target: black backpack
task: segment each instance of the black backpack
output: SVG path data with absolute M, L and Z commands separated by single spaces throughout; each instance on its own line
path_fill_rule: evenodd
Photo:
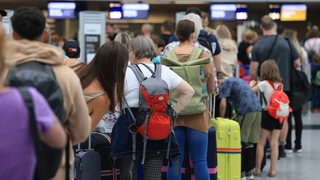
M 212 54 L 213 55 L 214 55 L 213 48 L 212 50 L 212 45 L 210 41 L 210 36 L 211 38 L 212 34 L 210 34 L 206 32 L 205 31 L 205 35 L 199 35 L 197 40 L 198 40 L 199 43 L 203 46 L 210 50 L 210 51 Z
M 47 101 L 51 108 L 64 126 L 65 119 L 64 115 L 63 94 L 58 84 L 54 73 L 50 65 L 45 64 L 38 62 L 33 61 L 18 65 L 10 69 L 8 74 L 7 81 L 8 85 L 13 87 L 30 86 L 36 88 L 44 97 Z M 46 170 L 45 174 L 50 178 L 54 177 L 60 165 L 62 158 L 63 150 L 57 149 L 52 148 L 43 143 L 42 144 L 43 156 L 43 160 L 46 166 L 44 169 Z

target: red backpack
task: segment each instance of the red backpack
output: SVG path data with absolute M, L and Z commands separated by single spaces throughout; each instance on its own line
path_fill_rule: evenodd
M 136 116 L 134 117 L 130 109 L 130 112 L 132 117 L 135 122 L 134 126 L 136 127 L 138 133 L 142 135 L 144 139 L 144 146 L 142 164 L 144 163 L 145 153 L 146 144 L 148 139 L 153 140 L 163 140 L 169 138 L 169 144 L 170 142 L 170 136 L 172 129 L 172 122 L 173 114 L 174 110 L 169 103 L 170 97 L 169 88 L 167 84 L 161 77 L 161 64 L 155 64 L 155 71 L 151 70 L 149 66 L 143 64 L 153 75 L 149 78 L 145 77 L 138 65 L 128 65 L 133 71 L 139 82 L 139 95 L 138 112 Z
M 291 107 L 289 105 L 290 102 L 288 97 L 283 91 L 283 85 L 281 82 L 278 88 L 275 88 L 274 83 L 270 81 L 267 81 L 272 87 L 274 90 L 270 98 L 270 102 L 268 106 L 268 112 L 270 116 L 278 120 L 282 124 L 284 120 L 286 120 L 289 116 L 292 111 Z M 263 97 L 266 104 L 267 104 L 264 94 Z

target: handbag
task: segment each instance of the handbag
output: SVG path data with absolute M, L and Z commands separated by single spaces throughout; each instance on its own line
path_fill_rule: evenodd
M 297 68 L 292 67 L 291 70 L 292 74 L 290 80 L 290 91 L 291 89 L 290 98 L 290 105 L 294 111 L 295 110 L 300 109 L 306 103 L 311 99 L 311 85 L 308 80 L 307 75 L 302 71 L 295 69 Z
M 290 72 L 290 92 L 289 97 L 290 101 L 290 105 L 293 111 L 298 109 L 302 108 L 304 104 L 311 100 L 311 85 L 308 79 L 306 74 L 302 71 L 301 70 L 297 70 L 293 65 L 294 64 L 290 64 L 290 68 L 289 66 Z M 290 57 L 292 53 L 292 51 L 291 46 L 289 42 L 289 39 L 285 38 L 288 42 L 290 50 Z

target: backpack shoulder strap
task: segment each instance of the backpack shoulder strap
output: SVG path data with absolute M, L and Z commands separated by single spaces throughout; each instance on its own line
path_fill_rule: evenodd
M 282 91 L 283 91 L 283 85 L 284 84 L 280 83 L 277 89 L 277 90 Z
M 154 76 L 155 72 L 156 71 L 154 71 L 147 65 L 143 63 L 140 63 L 145 67 L 151 72 L 152 76 Z M 138 67 L 140 71 L 142 70 Z M 155 68 L 155 70 L 156 70 L 156 69 Z
M 154 67 L 155 70 L 154 71 L 147 65 L 142 63 L 143 66 L 145 67 L 151 72 L 152 76 L 153 77 L 157 77 L 161 78 L 161 65 L 159 64 L 154 63 L 155 69 Z M 139 70 L 140 71 L 141 71 L 139 67 L 138 66 Z
M 275 90 L 276 90 L 275 85 L 274 87 L 274 83 L 269 80 L 267 80 L 267 81 L 271 87 Z
M 46 177 L 44 169 L 45 164 L 43 160 L 43 154 L 41 149 L 41 145 L 39 136 L 38 131 L 36 120 L 34 112 L 34 108 L 32 99 L 31 95 L 27 89 L 26 87 L 19 87 L 21 88 L 17 88 L 22 96 L 25 104 L 28 110 L 29 114 L 29 126 L 34 147 L 36 152 L 37 162 L 35 173 L 35 179 L 42 179 Z
M 178 60 L 178 59 L 174 51 L 175 48 L 174 48 L 170 50 L 164 55 L 168 58 L 174 60 Z
M 202 53 L 203 51 L 203 49 L 199 47 L 194 47 L 191 54 L 189 58 L 191 60 L 198 59 Z
M 155 68 L 154 77 L 161 78 L 162 69 L 162 65 L 160 64 L 155 64 Z
M 274 83 L 268 80 L 266 81 L 271 85 L 274 90 L 277 90 L 282 91 L 283 87 L 283 85 L 281 82 L 277 88 L 275 88 Z
M 138 65 L 135 65 L 131 64 L 127 67 L 131 68 L 137 78 L 140 84 L 145 78 L 145 77 L 139 68 Z

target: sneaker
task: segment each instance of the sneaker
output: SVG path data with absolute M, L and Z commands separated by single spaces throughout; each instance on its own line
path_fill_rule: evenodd
M 279 157 L 284 158 L 286 157 L 286 153 L 284 149 L 284 146 L 279 146 Z
M 294 152 L 299 153 L 303 152 L 302 151 L 302 146 L 301 145 L 299 146 L 295 146 L 294 151 Z
M 253 172 L 251 169 L 250 171 L 245 173 L 246 179 L 247 180 L 254 180 L 254 177 Z
M 300 149 L 295 149 L 295 152 L 298 153 L 302 153 L 302 148 Z
M 293 150 L 291 149 L 285 149 L 285 152 L 288 154 L 292 154 L 293 152 Z
M 241 172 L 241 180 L 246 180 L 245 172 Z

